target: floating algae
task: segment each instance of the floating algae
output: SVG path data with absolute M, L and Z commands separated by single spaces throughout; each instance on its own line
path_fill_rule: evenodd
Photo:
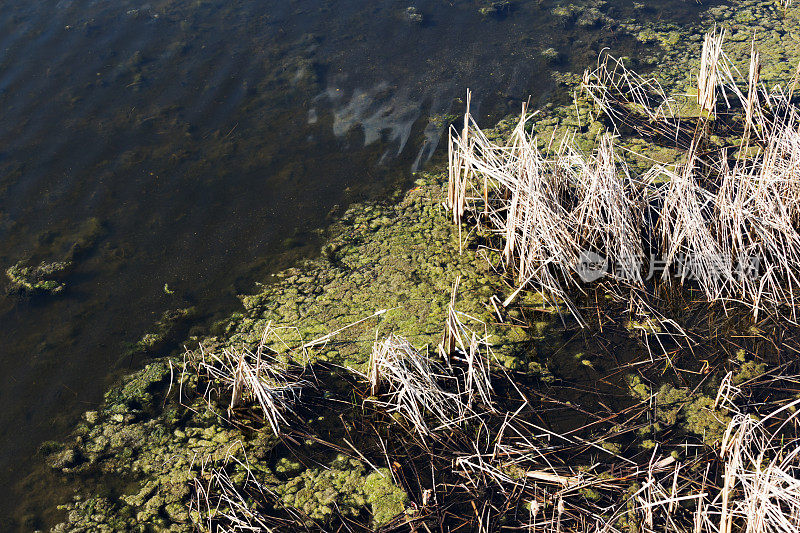
M 81 223 L 72 231 L 61 234 L 55 234 L 47 232 L 39 236 L 39 247 L 48 249 L 47 255 L 61 256 L 60 260 L 44 260 L 33 266 L 30 261 L 20 261 L 7 268 L 5 272 L 8 282 L 7 289 L 9 293 L 27 297 L 50 295 L 55 295 L 63 292 L 67 286 L 65 280 L 74 268 L 76 262 L 96 245 L 104 230 L 99 220 L 95 218 L 89 218 Z
M 8 268 L 5 272 L 9 282 L 8 292 L 29 296 L 49 294 L 55 295 L 65 290 L 65 283 L 60 280 L 68 271 L 72 265 L 68 260 L 64 262 L 43 262 L 36 266 L 30 266 L 20 262 Z

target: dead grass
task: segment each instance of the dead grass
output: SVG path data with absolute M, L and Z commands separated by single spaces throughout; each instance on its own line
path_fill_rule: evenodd
M 596 70 L 585 74 L 582 88 L 616 127 L 629 127 L 681 143 L 688 137 L 685 161 L 677 166 L 657 165 L 635 178 L 617 152 L 613 135 L 605 134 L 592 154 L 583 154 L 568 139 L 549 149 L 547 158 L 537 149 L 536 132 L 529 133 L 532 115 L 523 107 L 517 126 L 504 144 L 490 141 L 467 112 L 463 129 L 450 131 L 450 206 L 457 224 L 468 218 L 478 231 L 490 231 L 518 285 L 540 291 L 556 306 L 565 309 L 583 322 L 571 297 L 596 277 L 592 269 L 602 270 L 604 281 L 615 280 L 612 291 L 642 290 L 647 266 L 661 269 L 659 283 L 683 285 L 699 289 L 708 301 L 749 307 L 755 317 L 764 312 L 796 321 L 800 270 L 800 235 L 796 229 L 800 214 L 800 128 L 790 92 L 777 88 L 768 91 L 759 84 L 760 56 L 753 45 L 748 75 L 742 76 L 722 49 L 723 32 L 707 34 L 698 79 L 698 102 L 703 113 L 690 121 L 677 116 L 674 102 L 654 80 L 647 80 L 626 69 L 622 63 L 604 54 Z M 742 141 L 733 155 L 727 147 L 709 150 L 707 137 L 710 124 L 720 117 L 720 106 L 726 116 L 737 108 L 743 113 Z

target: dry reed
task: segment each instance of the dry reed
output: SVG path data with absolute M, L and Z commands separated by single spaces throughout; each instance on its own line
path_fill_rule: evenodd
M 277 336 L 278 330 L 268 323 L 264 331 L 255 353 L 245 348 L 238 351 L 226 348 L 219 354 L 206 351 L 201 344 L 197 372 L 207 378 L 210 383 L 204 394 L 210 403 L 212 396 L 231 395 L 228 410 L 229 415 L 247 400 L 256 404 L 260 409 L 265 420 L 274 434 L 279 435 L 281 424 L 287 424 L 286 414 L 291 414 L 295 403 L 299 398 L 303 389 L 313 385 L 298 375 L 302 369 L 276 359 L 267 346 L 270 337 Z
M 686 160 L 677 166 L 656 165 L 636 179 L 617 155 L 613 136 L 605 134 L 593 154 L 582 154 L 567 138 L 558 146 L 551 146 L 546 158 L 538 149 L 535 133 L 528 133 L 531 116 L 524 107 L 516 128 L 503 145 L 489 140 L 467 112 L 462 131 L 450 131 L 450 206 L 459 224 L 468 214 L 480 230 L 485 227 L 498 238 L 507 268 L 514 273 L 518 287 L 539 289 L 557 308 L 563 306 L 582 322 L 571 296 L 587 282 L 601 278 L 620 282 L 615 289 L 642 290 L 644 267 L 661 270 L 660 282 L 696 286 L 708 301 L 735 302 L 749 307 L 756 318 L 763 311 L 797 321 L 796 293 L 800 287 L 800 173 L 800 129 L 791 94 L 778 88 L 767 91 L 760 83 L 760 57 L 753 45 L 747 77 L 742 76 L 722 49 L 723 32 L 706 35 L 698 81 L 698 102 L 705 114 L 690 131 L 685 127 L 689 122 L 678 117 L 672 102 L 655 80 L 647 80 L 627 70 L 621 62 L 605 54 L 594 72 L 585 74 L 582 88 L 615 126 L 625 125 L 686 144 Z M 744 111 L 742 141 L 731 166 L 727 147 L 709 151 L 706 135 L 721 96 L 727 107 Z

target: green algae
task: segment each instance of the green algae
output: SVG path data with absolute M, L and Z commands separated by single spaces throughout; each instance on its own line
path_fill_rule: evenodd
M 702 438 L 703 442 L 710 446 L 719 446 L 722 442 L 727 427 L 732 417 L 721 409 L 715 408 L 715 402 L 714 398 L 704 395 L 700 395 L 687 405 L 684 409 L 687 430 Z
M 67 287 L 65 280 L 75 268 L 75 263 L 94 247 L 105 230 L 102 223 L 96 218 L 92 217 L 83 221 L 70 231 L 64 233 L 46 232 L 38 236 L 38 246 L 48 250 L 47 255 L 61 258 L 57 260 L 43 260 L 34 265 L 28 260 L 19 261 L 5 270 L 6 277 L 8 281 L 7 291 L 11 294 L 28 297 L 54 295 L 62 294 Z
M 337 508 L 346 517 L 356 517 L 366 502 L 363 492 L 364 482 L 363 465 L 357 461 L 340 457 L 327 469 L 308 469 L 278 487 L 277 493 L 284 505 L 299 510 L 313 520 L 317 520 L 328 523 Z
M 52 445 L 43 450 L 51 467 L 76 479 L 98 473 L 127 481 L 110 496 L 79 497 L 62 507 L 67 511 L 67 519 L 54 531 L 106 530 L 155 531 L 194 531 L 200 516 L 189 512 L 193 482 L 204 482 L 213 468 L 226 468 L 237 485 L 246 487 L 248 477 L 255 474 L 261 484 L 277 496 L 276 507 L 291 509 L 307 517 L 309 526 L 326 524 L 338 516 L 355 518 L 368 511 L 376 528 L 404 510 L 407 499 L 405 492 L 393 483 L 387 471 L 368 473 L 362 461 L 338 455 L 323 467 L 308 467 L 283 455 L 273 464 L 274 451 L 281 441 L 266 431 L 246 432 L 229 426 L 212 411 L 204 409 L 205 401 L 199 398 L 185 409 L 174 405 L 164 411 L 154 410 L 153 388 L 163 387 L 169 367 L 152 365 L 107 395 L 107 404 L 98 412 L 87 413 L 87 423 L 76 432 L 76 442 L 62 449 Z
M 144 334 L 131 350 L 134 352 L 141 351 L 151 353 L 158 353 L 163 351 L 166 347 L 183 338 L 184 338 L 190 324 L 197 317 L 198 313 L 196 307 L 189 307 L 170 310 L 165 311 L 159 319 L 154 323 L 154 330 Z
M 72 443 L 49 454 L 48 462 L 53 469 L 78 481 L 99 472 L 128 480 L 125 488 L 116 488 L 112 497 L 87 496 L 65 505 L 68 515 L 59 532 L 103 527 L 109 518 L 96 510 L 113 513 L 115 523 L 132 528 L 190 530 L 193 517 L 187 514 L 190 482 L 204 476 L 200 465 L 228 465 L 231 457 L 247 458 L 250 465 L 262 472 L 262 480 L 281 496 L 281 504 L 301 511 L 312 520 L 324 523 L 334 517 L 333 510 L 356 517 L 366 509 L 376 527 L 404 510 L 408 498 L 403 490 L 393 484 L 387 471 L 367 473 L 359 460 L 337 458 L 324 469 L 304 467 L 283 457 L 272 466 L 269 458 L 277 441 L 259 432 L 247 434 L 226 422 L 200 398 L 183 407 L 173 399 L 162 400 L 165 389 L 194 389 L 197 378 L 177 375 L 182 361 L 163 359 L 128 377 L 106 394 L 104 406 L 87 414 Z M 415 188 L 394 206 L 357 205 L 344 214 L 321 258 L 281 273 L 258 293 L 242 297 L 243 311 L 214 326 L 220 336 L 194 340 L 210 350 L 256 345 L 267 322 L 298 327 L 287 331 L 288 339 L 309 340 L 357 321 L 377 308 L 389 308 L 378 324 L 374 321 L 352 328 L 311 353 L 314 361 L 330 361 L 363 369 L 376 326 L 383 332 L 397 331 L 410 336 L 418 346 L 438 344 L 455 276 L 463 276 L 458 308 L 492 324 L 492 311 L 484 302 L 504 289 L 498 277 L 469 249 L 459 254 L 458 231 L 442 208 L 443 183 L 440 175 L 420 174 Z M 523 343 L 527 337 L 520 328 L 490 328 L 498 345 L 507 339 Z M 518 363 L 513 351 L 498 350 L 499 359 L 512 367 Z M 167 334 L 170 316 L 159 322 L 156 333 Z
M 214 424 L 216 416 L 195 415 L 188 424 L 178 413 L 163 413 L 157 418 L 149 418 L 140 410 L 120 404 L 110 404 L 109 408 L 101 410 L 96 422 L 79 429 L 74 447 L 66 450 L 80 459 L 63 462 L 64 451 L 53 454 L 48 461 L 51 467 L 77 478 L 99 474 L 127 482 L 113 490 L 114 496 L 104 497 L 79 495 L 74 501 L 63 506 L 67 513 L 67 520 L 56 527 L 55 531 L 113 530 L 146 531 L 158 530 L 189 531 L 194 528 L 188 513 L 192 480 L 203 479 L 202 462 L 196 462 L 199 457 L 208 464 L 223 464 L 232 457 L 263 457 L 264 451 L 276 445 L 268 435 L 258 435 L 250 439 L 243 439 L 239 433 Z M 140 403 L 145 398 L 139 397 L 135 402 Z M 104 512 L 98 512 L 98 504 Z
M 311 519 L 310 526 L 316 521 L 328 523 L 337 512 L 346 517 L 356 517 L 368 504 L 372 517 L 372 524 L 377 528 L 405 511 L 408 498 L 405 492 L 393 482 L 390 472 L 386 468 L 366 474 L 364 464 L 360 461 L 339 455 L 325 468 L 304 469 L 300 474 L 278 485 L 275 489 L 283 505 L 302 512 Z
M 147 365 L 140 371 L 123 379 L 119 386 L 108 391 L 104 398 L 107 403 L 112 405 L 137 406 L 147 405 L 153 402 L 153 393 L 160 389 L 170 379 L 171 369 L 169 361 L 156 361 Z M 95 411 L 89 411 L 84 416 L 88 423 L 96 422 L 98 415 Z
M 28 296 L 45 295 L 55 295 L 63 292 L 66 286 L 60 279 L 64 277 L 72 266 L 71 261 L 43 262 L 36 266 L 27 265 L 23 262 L 19 262 L 8 268 L 5 272 L 9 282 L 8 291 L 13 294 L 20 294 Z
M 510 0 L 481 0 L 483 5 L 478 8 L 479 13 L 484 16 L 498 15 L 506 11 L 511 7 L 512 3 Z
M 364 481 L 364 492 L 367 497 L 367 501 L 371 507 L 373 518 L 373 525 L 378 526 L 385 524 L 405 510 L 408 503 L 408 497 L 405 491 L 396 485 L 392 480 L 391 474 L 388 469 L 384 468 L 369 474 Z
M 411 6 L 411 7 L 406 8 L 405 15 L 408 21 L 412 23 L 421 24 L 424 19 L 423 15 L 418 11 L 416 7 Z
M 735 386 L 741 385 L 757 378 L 765 374 L 767 370 L 767 366 L 765 362 L 748 358 L 744 350 L 740 349 L 736 354 L 735 360 L 738 364 L 738 367 L 731 377 L 731 383 Z
M 650 436 L 641 442 L 645 449 L 654 447 L 654 441 L 663 440 L 663 436 L 666 431 L 682 428 L 700 438 L 702 442 L 711 447 L 716 447 L 721 443 L 731 416 L 722 408 L 717 407 L 715 399 L 707 395 L 693 392 L 687 388 L 675 387 L 670 384 L 662 384 L 655 393 L 637 376 L 631 376 L 629 380 L 630 393 L 644 402 L 652 402 L 655 420 L 647 427 L 639 431 L 641 437 Z
M 675 430 L 686 432 L 697 437 L 706 445 L 715 449 L 721 444 L 727 427 L 731 420 L 731 413 L 716 400 L 716 393 L 719 387 L 717 378 L 711 380 L 706 386 L 708 394 L 685 387 L 676 387 L 668 383 L 661 384 L 655 391 L 638 376 L 629 376 L 627 381 L 630 395 L 653 406 L 654 420 L 650 425 L 638 431 L 642 439 L 641 446 L 646 449 L 652 449 L 657 442 L 675 441 L 672 439 L 663 439 L 664 435 Z M 764 375 L 767 370 L 767 363 L 748 358 L 741 348 L 730 362 L 730 381 L 735 387 L 744 384 Z

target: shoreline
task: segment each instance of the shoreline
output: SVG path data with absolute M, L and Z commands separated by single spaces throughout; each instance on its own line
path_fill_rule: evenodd
M 209 353 L 259 343 L 263 329 L 270 323 L 299 328 L 288 333 L 288 343 L 311 340 L 370 316 L 377 309 L 389 309 L 378 321 L 371 319 L 349 329 L 313 354 L 315 364 L 348 366 L 365 373 L 377 325 L 383 335 L 394 332 L 407 336 L 417 347 L 438 345 L 453 285 L 460 276 L 459 309 L 489 324 L 498 322 L 488 300 L 495 295 L 507 295 L 515 290 L 470 249 L 459 254 L 458 228 L 444 209 L 446 175 L 441 172 L 420 172 L 414 188 L 393 205 L 357 205 L 348 210 L 331 231 L 333 237 L 323 248 L 321 257 L 284 271 L 260 292 L 242 297 L 243 311 L 213 326 L 214 336 L 198 340 Z M 176 388 L 185 384 L 176 378 L 184 362 L 181 358 L 169 357 L 156 360 L 110 389 L 100 410 L 86 412 L 70 443 L 45 443 L 40 451 L 60 477 L 78 480 L 98 475 L 123 477 L 125 486 L 107 488 L 108 495 L 95 495 L 67 504 L 67 521 L 54 530 L 63 531 L 105 526 L 111 530 L 190 530 L 192 520 L 186 502 L 191 496 L 191 480 L 206 475 L 195 459 L 199 455 L 219 464 L 233 458 L 253 460 L 275 487 L 308 487 L 302 499 L 284 492 L 284 500 L 299 508 L 330 510 L 312 517 L 324 522 L 334 514 L 322 493 L 334 486 L 333 503 L 347 502 L 345 515 L 364 518 L 365 507 L 374 518 L 389 523 L 409 502 L 393 483 L 382 487 L 387 501 L 370 501 L 359 487 L 376 482 L 362 458 L 320 452 L 318 466 L 305 467 L 285 459 L 282 441 L 273 435 L 243 430 L 226 422 L 198 396 L 183 405 L 176 398 Z M 517 327 L 494 324 L 491 330 L 499 359 L 508 370 L 525 372 L 544 382 L 551 378 L 548 365 L 535 348 L 558 337 L 558 325 L 540 299 L 523 294 L 518 317 L 509 312 Z M 549 109 L 536 123 L 542 139 L 581 124 L 576 145 L 593 146 L 604 130 L 593 125 L 590 106 L 575 105 Z M 672 67 L 661 72 L 674 89 L 691 69 L 677 59 L 686 57 L 669 31 L 649 35 L 667 35 L 667 63 Z M 755 10 L 748 22 L 745 9 L 736 15 L 737 25 L 757 21 L 762 4 L 755 3 Z M 765 75 L 767 79 L 785 76 L 784 61 Z M 508 132 L 511 122 L 502 120 L 494 130 L 498 137 Z M 776 30 L 764 41 L 766 49 L 781 38 Z M 650 154 L 670 160 L 676 154 L 658 149 Z M 749 47 L 740 30 L 734 33 L 736 45 Z M 723 8 L 711 8 L 707 16 L 723 16 Z M 643 150 L 643 143 L 631 143 L 631 150 Z M 800 59 L 800 50 L 795 39 L 795 57 Z M 800 10 L 791 8 L 795 19 Z

